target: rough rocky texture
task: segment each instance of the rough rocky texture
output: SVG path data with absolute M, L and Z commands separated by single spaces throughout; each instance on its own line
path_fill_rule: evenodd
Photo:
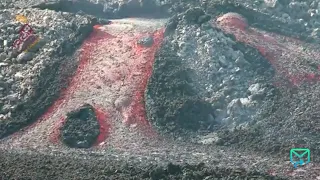
M 169 16 L 168 10 L 170 6 L 169 5 L 173 2 L 168 2 L 156 0 L 114 0 L 103 1 L 83 0 L 55 0 L 50 2 L 42 1 L 30 1 L 31 3 L 27 5 L 24 1 L 16 4 L 18 4 L 23 7 L 27 6 L 30 7 L 44 9 L 49 9 L 57 11 L 63 11 L 75 13 L 93 15 L 100 18 L 106 18 L 104 17 L 113 18 L 122 18 L 132 16 L 136 16 L 143 17 L 141 16 L 160 17 Z
M 309 147 L 317 154 L 319 153 L 318 146 L 318 142 L 319 136 L 314 132 L 319 130 L 317 124 L 310 115 L 313 114 L 317 114 L 317 109 L 312 107 L 317 104 L 317 99 L 312 96 L 316 94 L 318 86 L 310 84 L 308 85 L 304 85 L 292 88 L 286 86 L 284 87 L 277 87 L 275 93 L 277 94 L 276 98 L 267 98 L 261 109 L 262 110 L 257 117 L 258 123 L 254 125 L 248 130 L 246 128 L 235 132 L 225 134 L 222 136 L 225 143 L 230 143 L 239 145 L 244 148 L 248 147 L 268 153 L 280 153 L 283 157 L 289 150 L 289 149 L 298 144 Z M 270 21 L 271 19 L 262 16 L 256 20 L 248 18 L 249 24 L 257 24 L 256 27 L 273 32 L 281 33 L 282 30 L 289 28 L 292 24 L 284 24 L 272 27 L 273 29 L 267 27 L 272 23 L 260 23 L 264 21 Z M 312 42 L 316 42 L 319 40 L 311 38 L 305 36 L 308 30 L 301 28 L 297 28 L 298 30 L 294 32 L 290 31 L 285 32 L 286 36 L 297 37 Z M 308 118 L 306 117 L 294 115 L 290 117 L 288 117 L 289 112 L 294 112 L 299 109 L 305 109 L 300 111 L 301 114 L 310 113 Z M 246 17 L 246 12 L 240 10 L 234 12 L 240 12 Z M 288 58 L 294 60 L 294 55 Z M 259 17 L 259 15 L 251 16 L 252 17 Z M 302 102 L 311 104 L 305 105 Z M 259 24 L 263 24 L 265 26 L 259 26 Z M 313 160 L 318 161 L 318 157 Z M 306 109 L 302 107 L 310 107 Z M 300 63 L 303 63 L 302 59 Z
M 77 46 L 88 34 L 95 21 L 87 17 L 82 17 L 78 16 L 74 17 L 67 13 L 62 13 L 57 15 L 52 11 L 45 11 L 33 9 L 29 9 L 14 11 L 12 8 L 7 10 L 0 10 L 0 28 L 3 33 L 0 38 L 1 54 L 3 66 L 1 70 L 2 85 L 1 88 L 1 104 L 0 137 L 2 138 L 24 127 L 32 122 L 43 113 L 43 110 L 51 104 L 52 100 L 56 98 L 61 88 L 66 82 L 66 77 L 73 73 L 75 65 L 72 61 L 67 59 L 73 59 L 71 54 Z M 15 14 L 25 15 L 29 19 L 30 25 L 34 30 L 36 34 L 41 36 L 46 42 L 39 43 L 37 51 L 34 50 L 20 53 L 12 48 L 12 43 L 18 36 L 18 30 L 23 26 L 19 22 L 15 21 Z M 64 65 L 63 70 L 60 64 Z M 42 47 L 39 47 L 40 43 Z
M 153 75 L 150 79 L 146 95 L 146 104 L 148 117 L 158 127 L 162 130 L 175 133 L 185 130 L 191 130 L 196 131 L 201 130 L 212 131 L 222 126 L 233 128 L 244 125 L 252 120 L 252 116 L 257 112 L 267 94 L 273 89 L 270 83 L 274 72 L 267 60 L 256 50 L 247 45 L 235 42 L 234 39 L 226 37 L 223 33 L 218 30 L 211 27 L 208 21 L 198 20 L 207 15 L 199 8 L 193 8 L 178 16 L 173 18 L 167 26 L 166 33 L 167 37 L 162 47 L 156 57 Z M 248 93 L 250 89 L 254 89 L 260 92 L 254 92 Z
M 192 132 L 193 136 L 185 134 L 188 139 L 183 145 L 175 141 L 167 141 L 153 149 L 146 146 L 136 147 L 141 154 L 132 154 L 135 158 L 124 157 L 124 161 L 139 162 L 130 166 L 124 166 L 125 162 L 108 161 L 107 156 L 119 157 L 124 154 L 130 154 L 131 150 L 110 152 L 102 151 L 89 158 L 83 155 L 80 150 L 71 151 L 67 148 L 55 149 L 51 146 L 44 150 L 48 155 L 38 153 L 24 154 L 23 150 L 15 151 L 9 148 L 0 152 L 0 179 L 32 178 L 37 179 L 107 178 L 114 179 L 150 179 L 158 177 L 165 179 L 244 179 L 253 177 L 246 169 L 239 175 L 233 175 L 239 165 L 247 169 L 258 169 L 260 173 L 271 169 L 268 173 L 273 175 L 279 173 L 291 179 L 319 179 L 319 115 L 319 87 L 318 83 L 303 85 L 299 87 L 274 87 L 270 82 L 274 74 L 267 60 L 255 49 L 247 44 L 238 42 L 233 36 L 212 27 L 208 21 L 228 12 L 240 13 L 247 21 L 249 26 L 266 31 L 297 38 L 309 42 L 319 42 L 318 35 L 318 5 L 319 1 L 261 0 L 250 1 L 238 0 L 238 4 L 231 0 L 213 1 L 175 0 L 157 1 L 86 1 L 50 1 L 22 0 L 1 2 L 0 19 L 1 34 L 0 43 L 1 88 L 3 95 L 1 100 L 2 110 L 0 124 L 0 137 L 7 136 L 33 121 L 42 114 L 40 107 L 44 108 L 52 102 L 54 96 L 60 89 L 61 79 L 72 72 L 74 61 L 66 55 L 72 54 L 76 46 L 91 29 L 92 22 L 101 22 L 106 25 L 109 21 L 105 18 L 117 18 L 139 15 L 145 6 L 144 16 L 148 8 L 163 15 L 172 14 L 166 30 L 166 38 L 157 56 L 153 74 L 146 95 L 146 104 L 150 120 L 161 130 L 180 136 L 182 134 L 173 130 Z M 34 25 L 46 22 L 43 26 L 39 25 L 39 33 L 48 34 L 48 43 L 52 48 L 44 46 L 35 52 L 18 54 L 9 47 L 18 34 L 13 35 L 19 23 L 9 23 L 5 20 L 20 12 L 28 11 L 25 15 L 33 14 Z M 312 153 L 312 163 L 298 171 L 290 169 L 292 165 L 288 161 L 288 150 L 298 145 L 310 148 Z M 161 164 L 166 159 L 173 161 L 205 162 L 209 169 L 181 166 L 171 165 L 165 168 L 148 168 L 147 162 L 151 161 Z M 30 73 L 32 77 L 24 82 L 27 95 L 21 95 L 17 82 L 23 81 L 24 72 Z M 73 62 L 64 64 L 68 72 L 63 72 L 58 67 L 64 62 Z M 262 179 L 276 179 L 265 175 L 255 175 Z M 45 9 L 74 12 L 78 14 L 49 11 Z M 41 13 L 51 13 L 52 16 L 41 18 Z M 232 168 L 228 172 L 217 166 Z M 97 17 L 84 18 L 86 13 Z M 203 106 L 205 110 L 199 110 L 195 105 Z M 34 7 L 31 9 L 23 10 L 19 7 Z M 44 51 L 49 55 L 38 57 Z M 188 112 L 188 116 L 184 117 L 181 112 Z M 172 169 L 180 171 L 175 176 Z M 37 86 L 28 86 L 30 81 Z M 26 97 L 27 101 L 21 101 L 21 97 Z M 161 117 L 162 111 L 167 116 Z M 64 156 L 64 151 L 71 156 Z M 138 169 L 139 165 L 147 165 Z M 150 17 L 158 16 L 151 13 Z M 176 146 L 170 147 L 170 142 Z M 236 151 L 229 151 L 233 147 Z
M 213 168 L 207 166 L 203 163 L 191 164 L 185 164 L 181 165 L 169 163 L 165 165 L 159 165 L 147 163 L 146 164 L 138 163 L 137 164 L 126 161 L 120 161 L 101 159 L 97 159 L 97 157 L 88 157 L 85 159 L 74 159 L 74 157 L 66 156 L 57 156 L 29 154 L 23 153 L 19 155 L 5 151 L 0 151 L 0 159 L 2 160 L 0 166 L 0 178 L 3 179 L 53 179 L 130 179 L 134 180 L 149 179 L 153 180 L 162 179 L 168 180 L 179 179 L 191 180 L 214 179 L 224 180 L 239 179 L 256 179 L 267 180 L 271 179 L 278 180 L 285 180 L 285 178 L 280 178 L 274 177 L 254 171 L 248 172 L 243 169 Z
M 98 123 L 96 115 L 92 106 L 88 104 L 82 106 L 78 109 L 67 114 L 66 120 L 61 128 L 61 138 L 62 142 L 63 142 L 70 147 L 81 148 L 88 148 L 92 146 L 96 140 L 99 134 L 99 123 Z

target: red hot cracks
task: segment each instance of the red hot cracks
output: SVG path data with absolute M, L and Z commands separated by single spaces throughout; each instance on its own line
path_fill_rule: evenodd
M 20 29 L 19 34 L 20 34 L 19 39 L 16 39 L 13 43 L 13 47 L 20 50 L 21 51 L 26 51 L 35 45 L 39 40 L 39 38 L 33 34 L 34 32 L 30 25 L 28 24 L 26 24 Z

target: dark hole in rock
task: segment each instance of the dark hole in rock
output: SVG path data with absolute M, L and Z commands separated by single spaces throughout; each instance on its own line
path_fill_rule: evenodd
M 202 129 L 206 129 L 212 122 L 213 124 L 212 119 L 208 118 L 211 117 L 213 113 L 213 109 L 211 105 L 208 103 L 200 99 L 195 98 L 191 98 L 185 101 L 184 101 L 180 108 L 177 109 L 177 113 L 175 117 L 175 121 L 177 122 L 178 126 L 182 126 L 185 130 L 186 129 L 193 131 L 196 131 Z M 208 115 L 211 114 L 211 116 Z
M 61 139 L 63 143 L 70 147 L 77 148 L 88 148 L 92 146 L 96 140 L 100 132 L 99 129 L 99 124 L 93 107 L 89 104 L 85 104 L 78 109 L 70 112 L 67 115 L 67 116 L 66 120 L 64 124 L 61 128 Z

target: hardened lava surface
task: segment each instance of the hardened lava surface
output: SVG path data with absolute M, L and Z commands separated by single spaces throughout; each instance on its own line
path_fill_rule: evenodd
M 0 178 L 5 179 L 251 179 L 319 179 L 319 124 L 318 119 L 319 66 L 320 56 L 317 51 L 318 46 L 303 34 L 304 27 L 295 25 L 298 33 L 288 30 L 291 26 L 281 22 L 269 15 L 251 10 L 241 5 L 222 2 L 224 3 L 206 3 L 205 7 L 181 8 L 178 14 L 168 19 L 150 19 L 128 18 L 113 20 L 107 25 L 96 25 L 76 53 L 78 66 L 67 87 L 63 89 L 58 99 L 31 125 L 0 140 Z M 292 147 L 308 147 L 312 153 L 312 163 L 295 170 L 289 161 L 288 152 Z

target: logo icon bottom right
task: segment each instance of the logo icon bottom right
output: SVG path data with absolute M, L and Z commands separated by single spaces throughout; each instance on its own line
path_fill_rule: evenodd
M 299 164 L 300 166 L 308 164 L 310 161 L 310 150 L 307 148 L 294 148 L 290 150 L 290 162 L 294 165 L 294 169 L 295 167 L 296 169 Z

